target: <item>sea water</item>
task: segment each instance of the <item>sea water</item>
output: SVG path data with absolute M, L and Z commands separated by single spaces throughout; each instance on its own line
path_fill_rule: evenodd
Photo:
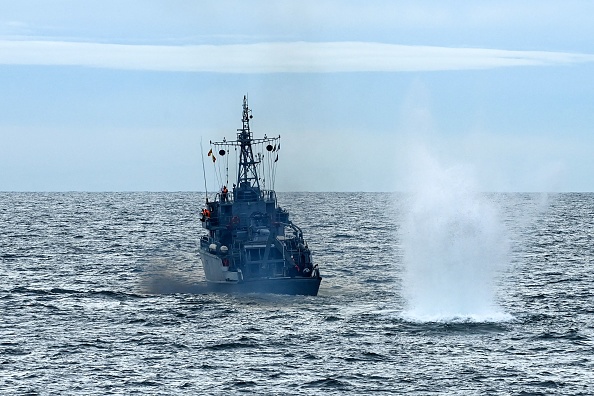
M 0 394 L 30 395 L 185 394 L 359 395 L 364 394 L 493 394 L 585 395 L 594 393 L 594 268 L 594 194 L 559 194 L 543 199 L 542 194 L 451 194 L 425 200 L 412 200 L 413 195 L 393 193 L 278 193 L 280 203 L 303 230 L 324 278 L 317 297 L 261 295 L 221 295 L 205 293 L 199 253 L 201 193 L 0 193 Z

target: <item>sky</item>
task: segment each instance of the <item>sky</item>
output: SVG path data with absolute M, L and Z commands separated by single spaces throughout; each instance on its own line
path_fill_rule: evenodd
M 0 1 L 0 191 L 204 191 L 202 157 L 212 141 L 233 138 L 241 123 L 242 97 L 247 93 L 253 113 L 252 127 L 255 137 L 281 135 L 282 143 L 275 186 L 278 191 L 405 191 L 421 181 L 415 177 L 427 156 L 444 169 L 463 169 L 480 191 L 594 191 L 594 3 L 590 1 L 353 1 L 323 0 L 238 2 L 234 1 L 78 0 Z M 213 188 L 212 168 L 207 165 L 207 187 Z

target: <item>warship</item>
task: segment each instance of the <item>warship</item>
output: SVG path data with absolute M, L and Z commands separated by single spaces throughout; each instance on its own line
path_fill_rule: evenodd
M 280 137 L 254 138 L 250 128 L 252 113 L 245 95 L 243 101 L 242 128 L 237 129 L 237 140 L 211 141 L 208 155 L 212 160 L 216 181 L 222 188 L 210 198 L 207 191 L 205 204 L 201 214 L 202 227 L 208 232 L 201 237 L 199 252 L 203 267 L 208 289 L 215 292 L 242 293 L 265 293 L 316 296 L 322 279 L 317 265 L 313 264 L 311 252 L 303 236 L 302 230 L 290 220 L 288 211 L 278 205 L 274 184 L 280 146 Z M 233 154 L 237 165 L 236 181 L 229 190 L 229 159 Z M 221 168 L 225 172 L 226 180 L 221 173 Z

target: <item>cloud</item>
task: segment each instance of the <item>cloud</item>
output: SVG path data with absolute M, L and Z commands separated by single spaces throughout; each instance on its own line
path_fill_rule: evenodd
M 0 40 L 0 64 L 17 65 L 76 66 L 113 69 L 181 72 L 246 73 L 315 73 L 338 72 L 396 72 L 485 69 L 503 67 L 559 65 L 594 61 L 594 55 L 589 54 L 537 51 L 520 51 L 474 48 L 454 48 L 431 46 L 415 46 L 365 42 L 278 42 L 249 44 L 172 46 L 154 45 L 135 45 L 56 41 L 18 41 Z

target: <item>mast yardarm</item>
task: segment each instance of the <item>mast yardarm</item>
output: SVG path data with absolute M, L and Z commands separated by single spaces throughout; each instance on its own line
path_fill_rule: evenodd
M 250 127 L 250 121 L 252 118 L 251 110 L 248 106 L 247 96 L 244 96 L 243 102 L 242 123 L 242 128 L 237 129 L 237 139 L 232 141 L 224 140 L 220 142 L 210 142 L 214 147 L 214 153 L 221 147 L 235 147 L 239 149 L 239 153 L 237 165 L 237 183 L 233 186 L 242 189 L 250 189 L 259 196 L 261 184 L 265 179 L 260 179 L 263 175 L 268 177 L 267 181 L 271 181 L 274 185 L 274 173 L 275 165 L 278 159 L 278 152 L 280 149 L 280 135 L 277 137 L 266 137 L 259 139 L 254 139 Z M 225 149 L 218 152 L 222 156 L 226 154 Z M 255 150 L 257 155 L 253 154 Z

